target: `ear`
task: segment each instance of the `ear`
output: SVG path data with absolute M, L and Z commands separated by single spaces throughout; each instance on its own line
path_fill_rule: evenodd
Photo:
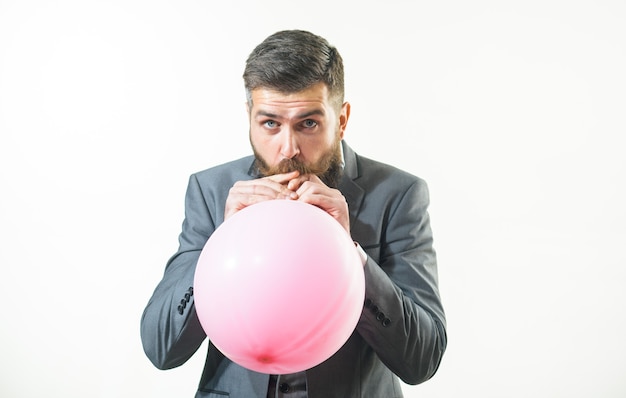
M 345 131 L 347 127 L 348 121 L 350 114 L 350 103 L 345 101 L 342 105 L 341 110 L 339 116 L 339 132 L 341 139 L 343 139 Z

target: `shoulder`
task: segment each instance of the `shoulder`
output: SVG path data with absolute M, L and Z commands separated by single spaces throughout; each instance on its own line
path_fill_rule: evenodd
M 209 182 L 212 184 L 218 184 L 223 183 L 232 185 L 236 181 L 247 179 L 251 179 L 249 172 L 255 158 L 251 155 L 228 162 L 224 163 L 193 173 L 190 177 L 197 179 L 204 186 L 203 182 Z
M 399 188 L 414 185 L 425 186 L 426 184 L 424 180 L 415 175 L 390 164 L 386 163 L 358 154 L 344 140 L 343 145 L 343 149 L 345 165 L 344 169 L 346 176 L 352 180 L 357 184 L 369 189 L 373 186 L 389 186 Z
M 356 159 L 358 166 L 358 177 L 354 181 L 370 185 L 380 185 L 388 187 L 407 188 L 411 186 L 422 187 L 426 188 L 426 181 L 420 177 L 390 164 L 386 163 L 363 156 L 357 154 Z

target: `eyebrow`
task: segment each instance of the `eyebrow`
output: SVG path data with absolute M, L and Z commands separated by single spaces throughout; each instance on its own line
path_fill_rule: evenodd
M 316 115 L 323 116 L 324 116 L 325 113 L 320 109 L 316 109 L 297 115 L 296 118 L 301 119 Z
M 295 119 L 303 119 L 312 116 L 316 115 L 323 116 L 325 115 L 324 111 L 320 109 L 315 109 L 296 115 Z M 272 112 L 262 110 L 258 110 L 255 116 L 256 117 L 266 117 L 274 119 L 279 119 L 282 117 L 277 114 L 272 113 Z

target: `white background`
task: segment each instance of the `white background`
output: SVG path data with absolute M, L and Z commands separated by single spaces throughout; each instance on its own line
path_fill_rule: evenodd
M 440 283 L 449 323 L 449 347 L 437 375 L 425 384 L 405 387 L 406 397 L 622 397 L 626 395 L 626 259 L 625 164 L 626 102 L 626 4 L 622 1 L 315 1 L 227 1 L 16 1 L 0 0 L 0 297 L 2 304 L 0 339 L 0 397 L 193 397 L 205 355 L 201 353 L 177 370 L 157 371 L 143 354 L 139 336 L 139 317 L 170 256 L 175 252 L 182 219 L 184 195 L 188 174 L 249 153 L 241 73 L 248 52 L 268 35 L 285 28 L 309 29 L 338 46 L 346 64 L 347 96 L 353 110 L 346 139 L 360 153 L 398 166 L 426 179 L 431 189 L 431 214 L 440 268 Z

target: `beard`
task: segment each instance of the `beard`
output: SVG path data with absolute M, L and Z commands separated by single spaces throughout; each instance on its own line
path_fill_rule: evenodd
M 338 133 L 337 138 L 330 149 L 322 155 L 318 161 L 312 164 L 307 164 L 296 158 L 284 159 L 275 166 L 270 166 L 257 151 L 252 143 L 252 147 L 255 157 L 255 165 L 260 174 L 265 177 L 277 174 L 282 174 L 294 171 L 298 171 L 300 175 L 311 174 L 316 175 L 326 186 L 337 189 L 343 172 L 341 149 L 341 139 Z

